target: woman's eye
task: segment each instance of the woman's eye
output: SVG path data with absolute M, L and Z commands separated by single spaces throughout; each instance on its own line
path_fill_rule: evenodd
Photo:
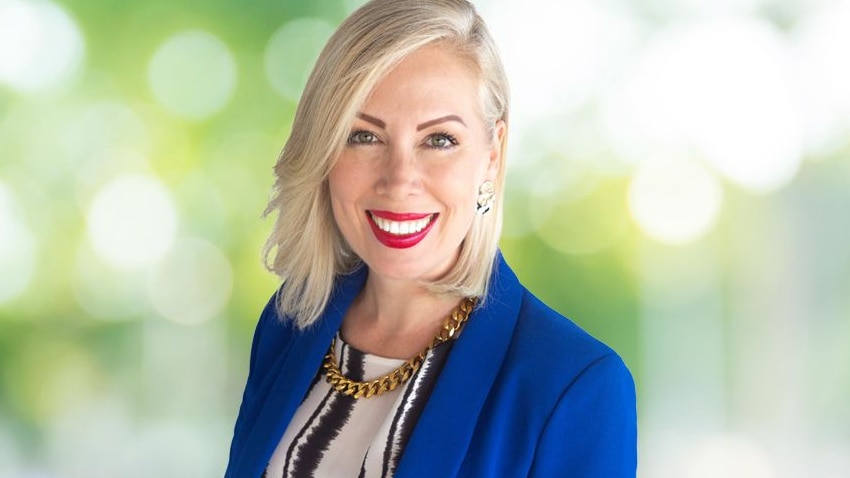
M 375 134 L 368 131 L 364 131 L 355 131 L 350 134 L 348 138 L 348 144 L 368 144 L 377 142 L 377 138 Z
M 427 146 L 438 149 L 446 149 L 451 147 L 457 145 L 457 140 L 452 135 L 445 133 L 438 133 L 429 136 L 426 141 Z

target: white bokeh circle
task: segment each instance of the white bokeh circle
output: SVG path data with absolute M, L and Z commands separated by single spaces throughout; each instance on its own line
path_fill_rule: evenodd
M 850 53 L 850 2 L 838 2 L 824 3 L 822 7 L 800 21 L 792 32 L 791 38 L 795 41 L 799 64 L 797 71 L 800 77 L 807 137 L 807 147 L 815 154 L 830 154 L 847 143 L 850 130 L 850 90 L 847 86 L 850 82 L 850 63 L 847 59 Z
M 0 4 L 0 83 L 5 83 L 17 91 L 27 93 L 50 89 L 59 86 L 77 73 L 82 65 L 85 47 L 79 27 L 66 11 L 56 3 L 46 0 L 2 0 Z
M 514 40 L 499 42 L 500 52 L 511 84 L 513 131 L 514 138 L 523 138 L 522 128 L 558 127 L 562 122 L 542 122 L 542 118 L 559 117 L 588 103 L 597 95 L 619 66 L 632 55 L 639 29 L 632 17 L 611 4 L 589 0 L 558 1 L 540 0 L 494 0 L 481 5 L 482 13 L 495 37 Z
M 87 230 L 94 252 L 107 263 L 113 266 L 123 268 L 132 268 L 149 265 L 167 253 L 175 238 L 178 221 L 177 211 L 168 188 L 156 177 L 143 174 L 127 174 L 114 179 L 98 190 L 92 201 L 87 214 Z
M 193 30 L 177 34 L 167 40 L 157 49 L 148 66 L 148 81 L 153 94 L 157 101 L 175 114 L 191 119 L 203 119 L 221 110 L 230 100 L 235 89 L 237 75 L 235 61 L 228 47 L 217 37 L 205 31 Z
M 715 222 L 719 213 L 722 201 L 722 187 L 712 173 L 695 163 L 686 160 L 666 159 L 643 163 L 632 178 L 628 193 L 628 206 L 633 218 L 641 230 L 647 235 L 663 243 L 678 244 L 694 240 L 705 234 Z
M 729 18 L 677 26 L 657 35 L 639 59 L 632 75 L 605 101 L 603 120 L 611 142 L 620 155 L 635 162 L 646 160 L 659 149 L 698 153 L 726 178 L 742 187 L 755 192 L 767 192 L 787 184 L 796 174 L 803 157 L 804 135 L 798 90 L 793 78 L 791 51 L 775 28 L 765 22 L 748 18 Z
M 313 65 L 324 45 L 336 29 L 326 21 L 314 18 L 301 18 L 286 23 L 274 33 L 267 44 L 264 55 L 264 64 L 266 76 L 275 91 L 284 98 L 294 102 L 298 101 Z

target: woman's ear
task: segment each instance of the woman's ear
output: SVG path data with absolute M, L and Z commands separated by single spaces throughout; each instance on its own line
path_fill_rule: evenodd
M 487 171 L 488 177 L 495 179 L 503 166 L 503 146 L 507 132 L 507 126 L 504 120 L 500 119 L 495 123 Z

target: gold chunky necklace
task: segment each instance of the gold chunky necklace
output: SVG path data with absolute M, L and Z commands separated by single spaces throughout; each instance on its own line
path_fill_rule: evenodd
M 402 363 L 399 367 L 376 379 L 363 382 L 351 380 L 344 376 L 338 366 L 335 354 L 336 337 L 333 338 L 329 349 L 324 359 L 323 367 L 327 382 L 338 392 L 356 399 L 363 397 L 367 398 L 379 395 L 392 390 L 405 383 L 416 373 L 423 363 L 428 352 L 436 346 L 457 336 L 466 322 L 476 303 L 476 298 L 465 298 L 461 303 L 447 318 L 440 331 L 428 345 L 416 355 Z

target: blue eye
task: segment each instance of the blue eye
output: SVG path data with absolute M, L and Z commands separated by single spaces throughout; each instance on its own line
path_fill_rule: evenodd
M 448 149 L 458 144 L 457 139 L 453 136 L 447 133 L 436 133 L 429 136 L 426 140 L 426 146 L 436 149 Z
M 347 143 L 350 144 L 367 144 L 376 143 L 378 140 L 377 136 L 373 133 L 368 131 L 363 130 L 359 130 L 351 133 L 348 138 Z

